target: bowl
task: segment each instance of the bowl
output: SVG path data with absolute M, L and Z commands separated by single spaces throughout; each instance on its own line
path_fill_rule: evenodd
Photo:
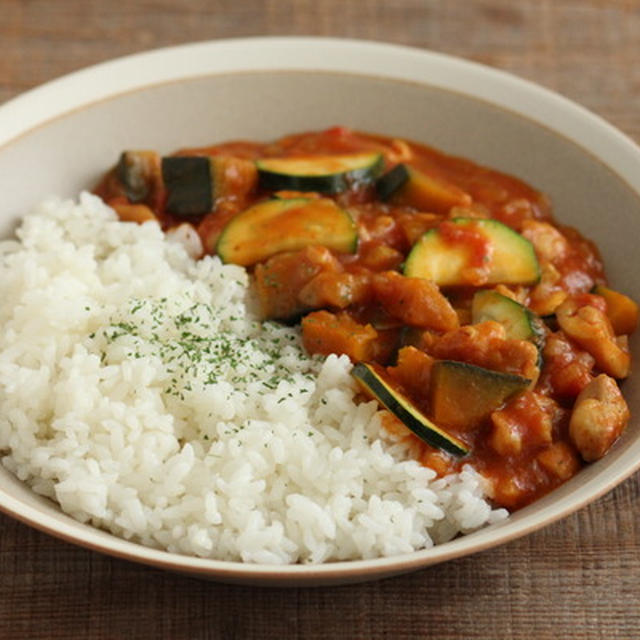
M 602 251 L 611 283 L 640 301 L 640 276 L 629 264 L 640 229 L 640 149 L 619 131 L 585 109 L 539 86 L 487 67 L 432 52 L 371 42 L 316 38 L 253 38 L 199 43 L 154 51 L 107 62 L 72 74 L 35 89 L 0 107 L 0 174 L 4 186 L 0 209 L 0 234 L 10 235 L 19 216 L 50 193 L 71 196 L 92 185 L 124 148 L 154 148 L 163 152 L 233 138 L 269 140 L 290 132 L 319 129 L 336 124 L 419 141 L 518 176 L 551 196 L 557 218 L 595 240 Z M 305 566 L 265 566 L 188 557 L 145 547 L 72 520 L 50 501 L 36 494 L 4 469 L 0 469 L 0 510 L 47 533 L 90 549 L 144 564 L 223 582 L 281 586 L 303 586 L 352 583 L 400 574 L 490 548 L 526 534 L 567 515 L 610 490 L 640 467 L 640 423 L 635 419 L 607 456 L 586 468 L 560 488 L 502 522 L 431 549 L 395 557 Z M 640 389 L 633 376 L 623 387 L 633 415 L 640 415 Z M 633 357 L 640 358 L 638 340 L 632 342 Z

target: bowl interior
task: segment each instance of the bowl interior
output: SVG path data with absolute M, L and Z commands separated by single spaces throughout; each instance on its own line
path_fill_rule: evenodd
M 48 194 L 72 195 L 92 186 L 125 148 L 150 148 L 164 152 L 230 139 L 270 140 L 289 132 L 318 129 L 337 124 L 422 142 L 518 176 L 551 196 L 558 221 L 577 227 L 600 246 L 612 285 L 640 301 L 640 276 L 629 264 L 640 229 L 638 186 L 628 185 L 590 151 L 534 121 L 461 92 L 448 91 L 430 85 L 366 75 L 316 71 L 262 71 L 210 75 L 150 86 L 110 97 L 54 118 L 23 134 L 0 148 L 0 175 L 6 186 L 0 204 L 0 235 L 9 236 L 18 217 Z M 119 555 L 219 579 L 269 583 L 341 582 L 393 574 L 473 551 L 522 534 L 591 500 L 631 473 L 640 457 L 640 427 L 635 420 L 612 452 L 545 499 L 518 513 L 511 521 L 409 558 L 341 564 L 326 569 L 282 568 L 258 572 L 253 567 L 193 559 L 152 552 L 74 522 L 1 469 L 0 507 L 16 516 L 70 540 L 87 544 Z M 624 389 L 633 414 L 640 415 L 640 391 L 631 378 Z M 637 339 L 632 345 L 635 358 L 640 357 Z

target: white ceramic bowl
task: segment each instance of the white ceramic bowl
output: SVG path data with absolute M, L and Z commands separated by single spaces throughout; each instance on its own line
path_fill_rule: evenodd
M 9 235 L 18 217 L 49 193 L 72 195 L 92 185 L 124 148 L 155 148 L 163 152 L 233 138 L 270 140 L 289 132 L 318 129 L 337 124 L 417 140 L 519 176 L 551 196 L 559 220 L 578 227 L 600 245 L 613 284 L 640 301 L 640 277 L 632 265 L 640 235 L 640 149 L 617 130 L 579 106 L 538 86 L 486 67 L 434 53 L 370 42 L 307 38 L 258 38 L 196 44 L 131 56 L 74 73 L 29 92 L 0 107 L 0 174 L 4 191 L 0 204 L 0 234 Z M 610 453 L 545 498 L 516 513 L 505 522 L 431 549 L 398 557 L 310 566 L 257 566 L 187 557 L 146 548 L 77 522 L 62 513 L 53 503 L 36 495 L 7 472 L 0 469 L 0 510 L 46 532 L 89 548 L 134 561 L 222 581 L 283 586 L 357 582 L 406 572 L 492 547 L 535 530 L 574 511 L 614 487 L 640 466 L 640 424 L 636 419 Z M 623 387 L 634 415 L 640 415 L 640 392 L 633 376 Z M 635 358 L 640 358 L 637 339 L 632 345 Z

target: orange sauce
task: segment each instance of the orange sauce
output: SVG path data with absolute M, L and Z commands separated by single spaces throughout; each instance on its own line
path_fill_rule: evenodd
M 452 434 L 470 445 L 473 453 L 461 460 L 431 448 L 403 428 L 393 416 L 385 414 L 386 429 L 396 437 L 408 439 L 418 458 L 441 474 L 459 469 L 469 461 L 492 482 L 495 502 L 514 510 L 535 500 L 576 473 L 582 464 L 568 436 L 568 418 L 575 395 L 593 374 L 574 344 L 569 346 L 546 360 L 534 393 L 527 391 L 498 410 L 499 415 L 471 430 L 451 430 Z M 176 155 L 228 155 L 248 159 L 341 154 L 370 151 L 383 153 L 386 172 L 400 161 L 435 178 L 446 181 L 471 196 L 470 217 L 492 217 L 520 231 L 526 219 L 553 223 L 550 203 L 544 195 L 517 178 L 414 142 L 402 142 L 337 126 L 324 131 L 293 134 L 269 143 L 238 141 L 180 150 Z M 437 226 L 446 241 L 467 246 L 472 266 L 482 267 L 491 251 L 489 240 L 471 226 L 465 229 L 450 222 L 450 218 L 465 215 L 465 211 L 437 212 L 414 211 L 411 207 L 380 201 L 373 186 L 363 185 L 332 197 L 356 218 L 360 239 L 357 253 L 335 256 L 344 271 L 356 275 L 361 288 L 379 271 L 398 268 L 411 247 L 411 234 Z M 571 295 L 587 293 L 595 283 L 605 283 L 602 263 L 595 245 L 571 228 L 556 226 L 569 242 L 570 250 L 556 265 L 559 287 Z M 380 335 L 380 353 L 396 353 L 408 335 L 369 293 L 340 312 L 357 322 L 373 327 L 365 335 Z M 241 210 L 273 194 L 258 189 L 245 200 L 229 196 L 218 200 L 214 210 L 191 221 L 203 239 L 206 253 L 215 251 L 215 239 L 228 221 Z M 408 389 L 396 372 L 387 367 L 390 378 L 427 416 L 430 411 L 428 391 L 420 393 L 417 384 Z M 166 194 L 161 191 L 153 197 L 153 211 L 165 229 L 184 221 L 165 211 Z M 468 317 L 473 289 L 445 291 L 461 318 Z M 95 189 L 107 201 L 123 197 L 111 171 Z M 428 352 L 430 342 L 438 339 L 438 335 L 428 332 L 417 339 L 416 346 Z M 575 375 L 563 388 L 563 373 L 572 365 Z M 428 363 L 420 373 L 428 381 Z M 521 291 L 525 304 L 530 291 Z M 296 226 L 293 218 L 290 231 Z

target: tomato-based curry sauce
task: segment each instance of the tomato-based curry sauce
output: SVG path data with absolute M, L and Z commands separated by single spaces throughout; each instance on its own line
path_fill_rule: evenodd
M 616 382 L 628 376 L 631 363 L 626 338 L 636 327 L 638 310 L 633 300 L 608 287 L 597 247 L 574 229 L 555 223 L 549 199 L 521 180 L 413 142 L 334 127 L 324 131 L 291 135 L 271 143 L 231 142 L 180 151 L 165 159 L 151 151 L 128 151 L 94 190 L 127 221 L 157 220 L 165 230 L 180 226 L 197 232 L 202 252 L 249 268 L 264 319 L 301 324 L 303 342 L 309 353 L 348 355 L 364 394 L 384 405 L 383 424 L 392 437 L 405 440 L 418 460 L 443 475 L 470 463 L 489 480 L 494 503 L 513 509 L 526 505 L 573 476 L 586 463 L 603 456 L 625 428 L 630 414 Z

